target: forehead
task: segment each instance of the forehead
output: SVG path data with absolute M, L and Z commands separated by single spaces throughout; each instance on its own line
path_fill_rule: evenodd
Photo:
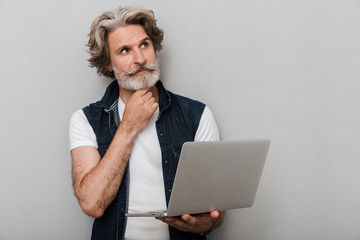
M 134 45 L 138 44 L 144 39 L 148 37 L 148 36 L 144 29 L 141 25 L 124 25 L 126 26 L 121 26 L 117 28 L 113 31 L 109 33 L 108 37 L 109 47 L 118 47 L 123 46 Z

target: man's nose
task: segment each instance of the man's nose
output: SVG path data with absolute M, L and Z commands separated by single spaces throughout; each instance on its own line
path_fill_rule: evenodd
M 143 53 L 139 48 L 134 54 L 134 62 L 137 64 L 141 65 L 146 63 L 146 59 Z

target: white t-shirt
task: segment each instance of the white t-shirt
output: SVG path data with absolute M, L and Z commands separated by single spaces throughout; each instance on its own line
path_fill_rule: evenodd
M 130 180 L 129 191 L 129 199 L 128 212 L 134 212 L 156 210 L 162 210 L 166 209 L 166 202 L 163 177 L 160 145 L 158 139 L 156 129 L 156 122 L 159 112 L 158 108 L 147 125 L 136 137 L 129 161 Z M 166 240 L 170 239 L 168 229 L 168 225 L 154 218 L 144 217 L 145 218 L 138 217 L 136 218 L 128 218 L 125 233 L 125 239 L 147 239 Z M 93 146 L 97 148 L 96 136 L 83 111 L 80 109 L 73 114 L 70 121 L 69 133 L 70 143 L 70 150 L 82 146 Z M 219 132 L 213 115 L 209 108 L 205 106 L 195 137 L 195 141 L 208 141 L 219 140 Z M 122 120 L 125 105 L 119 97 L 118 107 L 120 120 Z

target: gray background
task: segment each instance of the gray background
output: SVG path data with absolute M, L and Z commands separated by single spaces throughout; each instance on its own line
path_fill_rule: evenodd
M 92 220 L 82 213 L 73 194 L 70 177 L 71 162 L 68 144 L 68 121 L 74 111 L 101 97 L 109 80 L 98 77 L 95 70 L 88 68 L 85 44 L 92 20 L 104 11 L 122 5 L 139 6 L 154 9 L 159 24 L 165 31 L 164 49 L 160 54 L 163 81 L 170 90 L 206 102 L 215 114 L 223 139 L 268 137 L 273 141 L 255 203 L 252 208 L 228 211 L 224 224 L 210 235 L 210 239 L 282 240 L 289 239 L 360 239 L 359 137 L 360 133 L 359 90 L 360 64 L 360 0 L 237 0 L 211 1 L 206 0 L 156 1 L 65 0 L 61 1 L 37 0 L 28 1 L 0 0 L 0 67 L 1 79 L 0 98 L 1 102 L 0 233 L 0 240 L 21 239 L 72 239 L 76 240 L 89 239 Z

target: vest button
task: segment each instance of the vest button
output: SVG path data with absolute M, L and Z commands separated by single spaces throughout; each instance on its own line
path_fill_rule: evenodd
M 166 166 L 168 164 L 168 160 L 166 160 L 164 162 Z
M 160 136 L 163 137 L 164 135 L 163 131 L 161 134 L 160 132 Z
M 172 188 L 168 189 L 168 192 L 171 193 L 172 189 L 170 189 Z

